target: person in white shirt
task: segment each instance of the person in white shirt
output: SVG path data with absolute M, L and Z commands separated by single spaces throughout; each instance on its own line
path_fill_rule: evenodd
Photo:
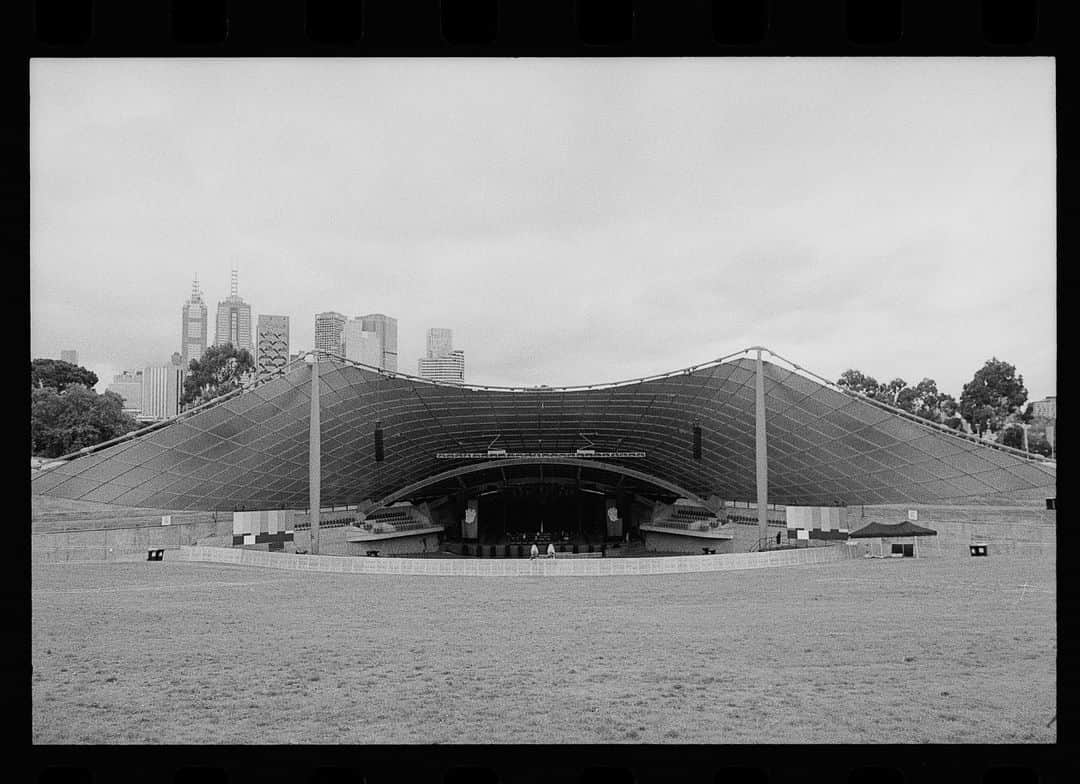
M 549 543 L 547 549 L 547 558 L 555 558 L 556 552 L 555 547 L 553 543 Z
M 530 556 L 531 560 L 537 558 L 539 554 L 539 550 L 535 542 L 531 547 Z

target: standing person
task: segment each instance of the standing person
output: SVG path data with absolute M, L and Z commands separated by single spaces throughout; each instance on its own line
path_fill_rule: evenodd
M 555 558 L 556 554 L 555 547 L 553 543 L 549 543 L 547 549 L 547 558 Z
M 781 532 L 778 531 L 776 535 L 776 544 L 779 546 L 781 542 Z
M 538 557 L 539 553 L 539 550 L 535 542 L 534 542 L 531 547 L 530 555 L 530 559 L 534 559 Z

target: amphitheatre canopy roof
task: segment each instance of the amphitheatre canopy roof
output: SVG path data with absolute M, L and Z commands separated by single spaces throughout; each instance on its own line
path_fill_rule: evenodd
M 507 388 L 442 384 L 325 357 L 319 362 L 322 457 L 321 504 L 337 506 L 402 496 L 401 491 L 419 492 L 429 478 L 438 477 L 444 488 L 475 487 L 474 476 L 502 476 L 536 466 L 565 478 L 590 472 L 618 475 L 659 488 L 735 500 L 755 498 L 755 360 L 744 351 L 705 364 L 645 379 L 577 387 Z M 771 353 L 764 366 L 769 502 L 796 505 L 927 503 L 978 496 L 1036 491 L 1055 496 L 1056 464 L 1013 449 L 989 444 L 844 391 Z M 32 493 L 133 506 L 183 510 L 307 508 L 311 365 L 297 360 L 278 376 L 117 440 L 75 454 L 32 477 Z M 386 459 L 375 461 L 375 429 L 381 430 Z M 694 458 L 694 427 L 700 427 L 701 459 Z M 507 450 L 505 459 L 487 459 L 488 448 Z M 575 455 L 581 448 L 596 450 L 596 457 Z

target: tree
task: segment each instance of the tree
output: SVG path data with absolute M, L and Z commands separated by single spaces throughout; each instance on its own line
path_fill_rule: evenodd
M 60 360 L 39 358 L 31 361 L 31 387 L 39 389 L 52 389 L 58 392 L 63 392 L 72 386 L 77 385 L 93 388 L 99 380 L 96 374 L 85 368 Z
M 881 386 L 877 380 L 871 376 L 866 375 L 859 371 L 854 369 L 848 369 L 843 372 L 838 380 L 837 384 L 841 387 L 855 393 L 870 397 L 876 397 L 881 391 Z
M 1010 425 L 1001 430 L 997 437 L 996 442 L 1003 445 L 1022 450 L 1024 449 L 1024 435 L 1023 428 L 1018 425 Z
M 964 422 L 962 418 L 958 416 L 951 416 L 946 419 L 943 424 L 950 428 L 960 431 L 964 430 Z
M 1053 449 L 1044 434 L 1035 434 L 1029 432 L 1028 447 L 1029 452 L 1042 455 L 1042 456 L 1049 457 L 1053 455 Z
M 897 399 L 897 406 L 921 418 L 936 422 L 943 423 L 955 415 L 957 407 L 956 400 L 949 395 L 939 391 L 934 380 L 930 378 L 925 378 L 913 387 L 905 387 L 898 392 Z
M 993 357 L 978 370 L 971 381 L 964 385 L 960 400 L 960 414 L 971 423 L 978 433 L 988 429 L 992 432 L 998 432 L 1007 421 L 1027 400 L 1027 391 L 1023 384 L 1023 377 L 1017 374 L 1013 365 Z
M 933 379 L 925 378 L 915 386 L 910 386 L 901 378 L 895 378 L 884 385 L 872 377 L 850 368 L 842 374 L 837 384 L 841 387 L 873 399 L 896 407 L 927 420 L 943 423 L 956 415 L 957 403 L 953 397 L 938 390 L 936 383 Z
M 236 348 L 230 343 L 208 347 L 200 359 L 191 361 L 189 367 L 190 372 L 185 380 L 181 403 L 182 408 L 186 409 L 213 399 L 239 388 L 244 376 L 254 369 L 254 359 L 248 350 Z
M 82 385 L 73 385 L 60 393 L 49 387 L 31 389 L 31 422 L 32 454 L 54 458 L 115 438 L 136 428 L 135 420 L 123 411 L 123 402 L 120 396 L 110 391 L 100 395 Z

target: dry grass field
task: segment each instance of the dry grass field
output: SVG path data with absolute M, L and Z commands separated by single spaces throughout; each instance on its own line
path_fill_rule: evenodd
M 32 589 L 33 739 L 35 743 L 668 743 L 1055 742 L 1056 680 L 1055 578 L 1053 561 L 1003 558 L 857 560 L 825 565 L 681 575 L 554 579 L 407 577 L 311 574 L 183 562 L 39 565 L 34 567 Z

